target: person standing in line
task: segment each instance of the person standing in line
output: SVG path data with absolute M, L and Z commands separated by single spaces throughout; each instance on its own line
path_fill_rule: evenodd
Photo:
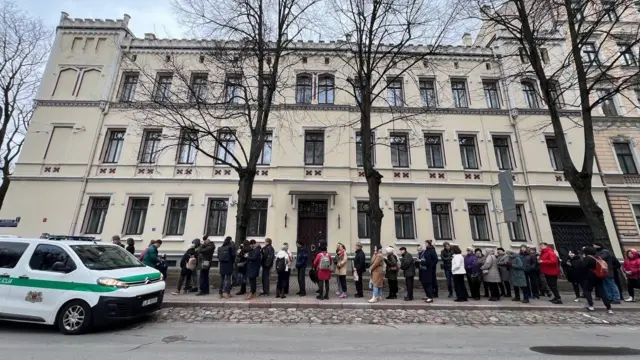
M 488 284 L 490 295 L 489 301 L 500 301 L 500 295 L 499 288 L 498 284 L 501 282 L 501 278 L 496 257 L 493 250 L 488 250 L 485 260 L 481 268 L 483 272 L 483 281 Z
M 581 289 L 584 282 L 582 264 L 582 260 L 580 256 L 572 251 L 569 251 L 567 259 L 563 262 L 564 272 L 567 278 L 567 281 L 571 283 L 575 294 L 575 298 L 574 302 L 579 302 L 581 297 Z
M 585 281 L 584 294 L 587 301 L 586 308 L 590 311 L 595 311 L 592 294 L 592 290 L 596 289 L 596 293 L 604 294 L 601 299 L 609 314 L 613 314 L 610 301 L 604 291 L 604 283 L 606 276 L 603 272 L 603 267 L 598 263 L 603 261 L 606 265 L 606 261 L 597 255 L 596 249 L 592 247 L 585 247 L 583 250 L 584 258 L 583 260 Z
M 480 285 L 479 294 L 482 287 L 484 287 L 484 298 L 490 298 L 489 289 L 489 283 L 484 280 L 482 268 L 486 259 L 486 256 L 480 248 L 475 248 L 476 259 L 477 257 L 476 268 L 473 274 L 477 274 L 480 281 Z
M 195 256 L 195 250 L 193 245 L 190 245 L 182 257 L 179 264 L 180 270 L 180 275 L 177 287 L 177 291 L 172 293 L 174 295 L 179 295 L 181 292 L 184 283 L 184 292 L 185 294 L 190 290 L 191 286 L 191 272 L 195 270 L 196 261 Z
M 201 244 L 201 240 L 199 238 L 195 238 L 192 242 L 192 245 L 194 245 L 194 249 L 196 253 L 196 268 L 197 269 L 192 272 L 192 278 L 191 282 L 192 286 L 190 292 L 195 292 L 195 293 L 199 292 L 199 275 L 201 271 L 202 266 L 201 261 L 198 255 L 198 250 Z
M 308 261 L 308 251 L 300 240 L 298 240 L 297 243 L 296 264 L 298 285 L 300 291 L 296 294 L 299 296 L 306 296 L 306 269 Z
M 428 303 L 433 302 L 434 296 L 433 290 L 434 290 L 432 283 L 433 279 L 432 272 L 434 268 L 433 264 L 437 261 L 437 253 L 424 246 L 419 253 L 419 279 L 423 287 L 426 296 L 423 300 Z
M 366 270 L 366 257 L 364 252 L 362 249 L 362 243 L 358 242 L 357 241 L 356 246 L 355 257 L 353 263 L 353 267 L 355 272 L 357 276 L 357 280 L 355 282 L 356 289 L 356 293 L 354 297 L 359 298 L 364 297 L 363 290 L 363 278 L 362 280 L 363 275 Z
M 218 256 L 220 279 L 219 298 L 231 298 L 232 278 L 234 261 L 235 253 L 235 249 L 232 243 L 232 238 L 227 235 L 222 245 L 218 250 Z
M 426 249 L 429 252 L 433 252 L 435 255 L 435 261 L 432 265 L 433 268 L 431 272 L 432 279 L 431 280 L 431 284 L 433 292 L 433 297 L 438 299 L 439 295 L 439 291 L 437 279 L 437 264 L 439 260 L 435 246 L 433 244 L 433 240 L 427 240 L 425 241 Z
M 387 254 L 384 260 L 386 264 L 386 277 L 388 281 L 389 287 L 389 294 L 385 299 L 397 299 L 398 287 L 398 281 L 399 261 L 397 256 L 395 255 L 393 246 L 390 246 L 385 249 Z
M 448 297 L 451 298 L 453 297 L 453 293 L 452 270 L 452 263 L 453 253 L 449 242 L 444 242 L 443 245 L 444 247 L 442 251 L 440 257 L 442 262 L 441 267 L 444 272 L 447 283 L 447 286 L 449 294 Z
M 618 290 L 621 301 L 624 298 L 621 281 L 620 280 L 620 276 L 622 265 L 615 255 L 613 256 L 612 257 L 612 262 L 614 273 L 613 279 L 615 283 Z
M 381 300 L 383 285 L 384 287 L 384 275 L 383 267 L 384 261 L 381 249 L 374 247 L 374 252 L 371 261 L 371 265 L 369 270 L 371 275 L 370 284 L 373 291 L 372 298 L 367 302 L 371 303 L 375 303 Z
M 476 248 L 474 252 L 474 256 L 476 257 L 476 261 L 473 266 L 471 270 L 471 281 L 470 290 L 472 298 L 477 301 L 481 299 L 481 294 L 480 290 L 482 285 L 482 272 L 481 268 L 484 263 L 485 257 L 480 248 Z
M 559 260 L 553 249 L 544 242 L 540 244 L 541 252 L 539 259 L 540 269 L 541 274 L 545 277 L 547 285 L 554 297 L 549 301 L 554 304 L 562 304 L 561 298 L 558 289 L 558 278 L 560 275 L 560 271 Z
M 615 272 L 614 269 L 614 264 L 613 260 L 614 256 L 610 251 L 604 248 L 602 244 L 597 242 L 593 243 L 593 247 L 596 251 L 596 255 L 606 262 L 608 267 L 608 274 L 607 278 L 603 280 L 603 287 L 605 291 L 602 295 L 602 297 L 608 297 L 612 304 L 619 304 L 621 300 L 619 290 L 616 285 L 614 279 Z
M 329 284 L 332 274 L 331 268 L 332 260 L 330 255 L 327 251 L 327 245 L 324 241 L 319 244 L 319 252 L 316 256 L 313 263 L 314 268 L 317 269 L 318 284 L 319 290 L 319 294 L 317 297 L 318 300 L 329 300 Z
M 287 272 L 287 276 L 285 280 L 284 290 L 284 294 L 287 295 L 289 294 L 290 277 L 293 260 L 293 256 L 289 248 L 289 246 L 288 242 L 283 243 L 283 245 L 287 247 L 287 251 L 289 258 L 289 264 Z
M 147 249 L 144 255 L 142 262 L 144 264 L 155 269 L 156 268 L 159 261 L 158 250 L 158 248 L 162 245 L 162 241 L 158 239 L 158 240 L 154 241 Z
M 115 235 L 113 236 L 112 237 L 112 243 L 121 247 L 122 248 L 126 247 L 122 244 L 121 239 L 119 235 Z
M 127 244 L 126 249 L 130 254 L 134 255 L 135 253 L 135 242 L 133 238 L 128 238 L 127 240 Z
M 526 246 L 520 248 L 520 253 L 508 252 L 509 262 L 507 266 L 510 272 L 511 285 L 513 286 L 514 294 L 512 301 L 522 301 L 522 303 L 530 303 L 530 289 L 527 283 L 527 279 L 525 273 L 525 267 L 524 262 L 526 255 Z M 523 295 L 521 300 L 520 294 L 521 290 Z
M 339 298 L 347 298 L 347 286 L 346 279 L 348 264 L 348 256 L 346 252 L 346 247 L 342 243 L 338 243 L 336 270 L 336 274 L 338 278 L 340 286 L 340 291 Z
M 237 282 L 240 286 L 240 290 L 235 294 L 238 296 L 246 294 L 247 276 L 247 258 L 245 255 L 249 253 L 251 250 L 250 242 L 248 240 L 244 240 L 241 246 L 237 251 L 236 256 L 237 278 Z
M 215 250 L 215 244 L 207 237 L 205 237 L 201 245 L 195 250 L 198 255 L 198 259 L 201 265 L 200 275 L 199 276 L 200 281 L 199 292 L 195 295 L 199 296 L 208 295 L 210 292 L 210 270 L 211 264 Z
M 464 302 L 468 301 L 468 294 L 467 290 L 465 286 L 465 280 L 466 272 L 464 258 L 461 251 L 460 246 L 454 245 L 451 249 L 453 254 L 452 261 L 452 269 L 451 267 L 452 274 L 455 293 L 455 302 Z
M 291 261 L 289 255 L 288 246 L 285 242 L 275 257 L 275 266 L 277 275 L 276 294 L 276 298 L 286 298 L 285 291 L 286 286 L 286 282 Z
M 510 258 L 505 252 L 504 248 L 498 248 L 496 257 L 498 261 L 498 267 L 500 272 L 501 282 L 499 285 L 501 297 L 511 298 L 511 294 L 510 273 L 508 265 L 510 262 Z
M 466 249 L 466 255 L 464 255 L 465 268 L 466 276 L 469 288 L 469 293 L 471 298 L 474 298 L 473 293 L 472 287 L 473 279 L 473 270 L 477 261 L 477 257 L 475 255 L 474 250 L 471 246 Z
M 246 269 L 247 277 L 249 281 L 250 289 L 250 293 L 245 300 L 251 300 L 256 298 L 257 286 L 257 277 L 259 276 L 262 263 L 262 249 L 256 241 L 252 239 L 249 243 L 251 249 L 245 256 L 247 260 L 246 265 Z
M 630 249 L 626 252 L 626 256 L 622 266 L 622 270 L 625 275 L 627 279 L 628 290 L 629 294 L 629 298 L 624 301 L 626 302 L 635 302 L 635 296 L 634 289 L 640 288 L 640 258 L 636 249 Z
M 273 266 L 275 255 L 275 251 L 272 245 L 272 240 L 269 238 L 265 238 L 265 245 L 262 249 L 262 285 L 263 289 L 261 294 L 260 292 L 260 296 L 268 296 L 270 292 L 270 271 Z
M 406 247 L 400 247 L 401 259 L 401 264 L 400 266 L 403 271 L 403 275 L 405 279 L 405 284 L 407 293 L 403 301 L 413 301 L 413 292 L 415 272 L 414 260 L 412 254 L 408 253 Z
M 538 282 L 539 276 L 539 270 L 537 270 L 539 266 L 537 262 L 537 258 L 535 255 L 535 249 L 532 254 L 532 250 L 526 245 L 521 245 L 521 251 L 524 255 L 523 261 L 526 278 L 531 291 L 531 299 L 539 299 L 540 294 L 539 293 Z

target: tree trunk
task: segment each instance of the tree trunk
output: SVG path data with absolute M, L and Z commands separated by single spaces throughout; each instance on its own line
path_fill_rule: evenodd
M 580 205 L 585 215 L 586 220 L 592 231 L 593 232 L 594 242 L 600 242 L 606 244 L 610 244 L 610 239 L 608 234 L 603 211 L 597 203 L 594 198 L 590 187 L 577 185 L 579 186 L 573 186 L 574 191 L 576 194 Z
M 11 181 L 8 175 L 7 176 L 3 176 L 2 182 L 0 185 L 0 208 L 1 210 L 7 193 L 9 188 L 9 186 Z
M 253 186 L 256 173 L 255 169 L 244 168 L 238 172 L 239 176 L 238 187 L 238 192 L 236 220 L 236 224 L 235 243 L 238 248 L 247 238 L 247 231 L 249 223 L 249 218 L 251 207 L 251 203 Z
M 370 253 L 373 254 L 374 247 L 381 248 L 381 230 L 382 220 L 384 215 L 379 202 L 380 199 L 379 192 L 382 176 L 377 170 L 371 168 L 368 172 L 365 168 L 366 179 L 368 184 L 369 200 L 369 205 L 371 221 L 370 248 Z

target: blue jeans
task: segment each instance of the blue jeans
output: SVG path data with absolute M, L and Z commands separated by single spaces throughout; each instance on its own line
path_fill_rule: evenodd
M 603 282 L 605 294 L 610 301 L 614 302 L 618 302 L 621 300 L 619 290 L 616 285 L 613 278 L 606 278 Z
M 373 296 L 375 297 L 382 296 L 382 288 L 379 288 L 374 286 L 373 289 Z
M 444 271 L 447 283 L 447 287 L 449 294 L 452 294 L 453 293 L 452 270 L 449 268 L 445 268 Z
M 219 291 L 219 294 L 228 293 L 230 293 L 232 286 L 232 274 L 221 274 L 221 283 Z

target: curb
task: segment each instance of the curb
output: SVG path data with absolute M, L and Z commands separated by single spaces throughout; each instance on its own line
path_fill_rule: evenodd
M 534 305 L 466 304 L 447 305 L 449 304 L 433 304 L 428 305 L 420 301 L 413 303 L 406 304 L 388 303 L 377 303 L 373 304 L 357 302 L 343 302 L 339 303 L 321 302 L 300 303 L 283 301 L 271 302 L 233 301 L 219 302 L 203 302 L 173 301 L 164 301 L 161 308 L 222 308 L 245 309 L 334 309 L 341 310 L 345 309 L 378 310 L 466 310 L 511 311 L 582 311 L 586 310 L 582 306 L 552 305 L 542 305 L 538 306 Z M 640 312 L 640 307 L 613 307 L 614 311 L 619 312 Z

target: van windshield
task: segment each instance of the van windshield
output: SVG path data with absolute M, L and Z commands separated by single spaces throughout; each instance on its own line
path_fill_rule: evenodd
M 118 246 L 106 245 L 86 244 L 88 245 L 74 245 L 70 246 L 87 268 L 91 270 L 110 270 L 126 268 L 141 267 L 145 266 L 137 259 L 127 251 Z

